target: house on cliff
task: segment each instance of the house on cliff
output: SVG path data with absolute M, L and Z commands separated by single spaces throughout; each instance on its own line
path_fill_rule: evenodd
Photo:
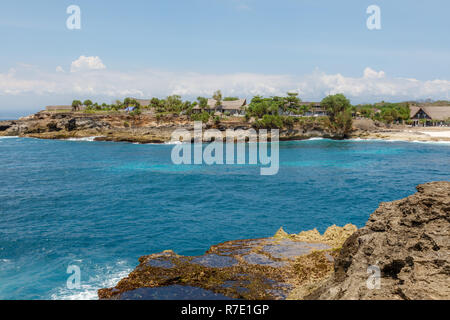
M 299 115 L 289 110 L 284 110 L 280 107 L 277 114 L 285 116 L 302 117 L 319 117 L 328 116 L 328 111 L 318 102 L 303 102 L 303 100 L 300 104 L 302 107 L 308 109 L 303 114 Z
M 412 125 L 415 126 L 421 125 L 428 126 L 437 126 L 450 125 L 450 106 L 410 106 L 410 118 L 412 121 Z
M 214 114 L 218 113 L 223 114 L 228 113 L 234 116 L 244 116 L 247 102 L 246 99 L 240 99 L 229 101 L 222 101 L 217 107 L 216 100 L 212 99 L 208 99 L 207 107 L 202 110 L 200 106 L 198 105 L 193 108 L 193 113 L 200 113 L 204 111 Z
M 303 106 L 307 106 L 309 109 L 308 111 L 304 113 L 304 116 L 309 117 L 319 117 L 326 116 L 329 114 L 328 113 L 325 107 L 324 107 L 318 102 L 301 102 L 302 107 Z
M 53 106 L 46 106 L 45 110 L 49 112 L 71 112 L 72 110 L 72 106 L 70 105 L 57 105 Z M 80 106 L 79 110 L 85 110 L 85 106 Z
M 136 100 L 139 104 L 140 106 L 144 107 L 148 107 L 150 105 L 151 101 L 151 99 L 133 99 Z

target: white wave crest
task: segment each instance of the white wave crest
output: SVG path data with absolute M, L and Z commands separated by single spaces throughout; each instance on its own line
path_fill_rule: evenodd
M 432 144 L 439 144 L 446 145 L 450 144 L 450 141 L 442 140 L 431 141 L 419 140 L 410 140 L 390 139 L 379 139 L 373 138 L 369 139 L 355 138 L 353 139 L 344 140 L 342 141 L 361 142 L 400 142 L 411 143 Z
M 312 137 L 314 138 L 310 138 L 305 141 L 314 141 L 325 140 L 325 138 L 319 137 Z
M 129 275 L 132 270 L 131 269 L 127 269 L 115 272 L 114 273 L 108 272 L 111 268 L 107 267 L 108 271 L 93 277 L 91 277 L 87 280 L 81 279 L 81 287 L 78 289 L 70 289 L 64 286 L 56 290 L 58 291 L 50 296 L 52 300 L 97 300 L 98 296 L 97 291 L 102 288 L 114 287 L 120 280 Z M 123 265 L 120 261 L 117 265 Z
M 448 145 L 446 144 L 450 145 L 450 141 L 446 141 L 442 140 L 438 141 L 424 141 L 415 140 L 411 141 L 408 141 L 414 143 L 432 144 L 441 144 Z
M 170 145 L 179 145 L 184 143 L 180 141 L 168 141 L 170 142 L 166 142 L 163 144 Z
M 63 140 L 68 141 L 82 141 L 91 142 L 95 141 L 96 138 L 100 138 L 102 136 L 93 136 L 91 137 L 74 138 L 63 139 Z

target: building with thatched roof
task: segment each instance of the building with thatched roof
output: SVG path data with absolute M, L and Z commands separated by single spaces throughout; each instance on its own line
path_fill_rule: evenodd
M 57 105 L 53 106 L 47 106 L 45 109 L 45 110 L 50 112 L 63 111 L 68 112 L 72 111 L 72 106 L 70 105 Z M 80 106 L 79 110 L 84 110 L 85 108 L 85 106 Z
M 151 100 L 149 99 L 133 99 L 136 100 L 139 104 L 140 106 L 145 107 L 149 106 L 151 102 Z
M 422 123 L 426 125 L 442 125 L 450 123 L 450 106 L 410 106 L 410 117 L 413 122 L 413 125 L 418 125 Z
M 240 99 L 229 101 L 221 101 L 219 105 L 217 105 L 217 101 L 213 99 L 208 99 L 207 107 L 203 109 L 198 105 L 193 108 L 193 113 L 200 113 L 204 111 L 215 114 L 216 113 L 225 114 L 223 113 L 228 113 L 235 116 L 241 116 L 245 115 L 245 111 L 247 102 L 246 99 Z

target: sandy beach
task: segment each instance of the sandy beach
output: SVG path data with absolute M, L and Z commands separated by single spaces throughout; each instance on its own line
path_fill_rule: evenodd
M 424 134 L 428 135 L 432 137 L 445 138 L 450 138 L 450 130 L 446 131 L 420 131 Z
M 360 136 L 360 138 L 365 139 L 380 139 L 393 141 L 396 140 L 400 141 L 404 141 L 431 142 L 450 142 L 450 127 L 420 127 L 414 128 L 408 127 L 404 128 L 384 129 L 367 133 Z

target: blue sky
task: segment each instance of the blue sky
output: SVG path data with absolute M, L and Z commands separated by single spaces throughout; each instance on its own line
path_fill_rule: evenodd
M 222 89 L 226 95 L 237 95 L 249 97 L 255 94 L 269 95 L 280 94 L 288 90 L 298 90 L 303 100 L 319 100 L 329 93 L 343 92 L 355 103 L 385 100 L 398 101 L 408 99 L 449 99 L 450 83 L 450 18 L 450 2 L 445 0 L 417 1 L 346 0 L 342 1 L 314 0 L 131 0 L 127 1 L 81 0 L 52 0 L 31 1 L 16 0 L 0 3 L 0 35 L 2 42 L 0 53 L 0 118 L 22 115 L 51 104 L 68 104 L 74 98 L 88 98 L 108 102 L 128 95 L 140 97 L 156 96 L 161 97 L 175 93 L 188 99 L 201 95 L 209 95 L 216 89 Z M 66 8 L 73 3 L 81 8 L 81 30 L 68 30 Z M 381 8 L 381 30 L 367 30 L 367 7 L 374 4 Z

